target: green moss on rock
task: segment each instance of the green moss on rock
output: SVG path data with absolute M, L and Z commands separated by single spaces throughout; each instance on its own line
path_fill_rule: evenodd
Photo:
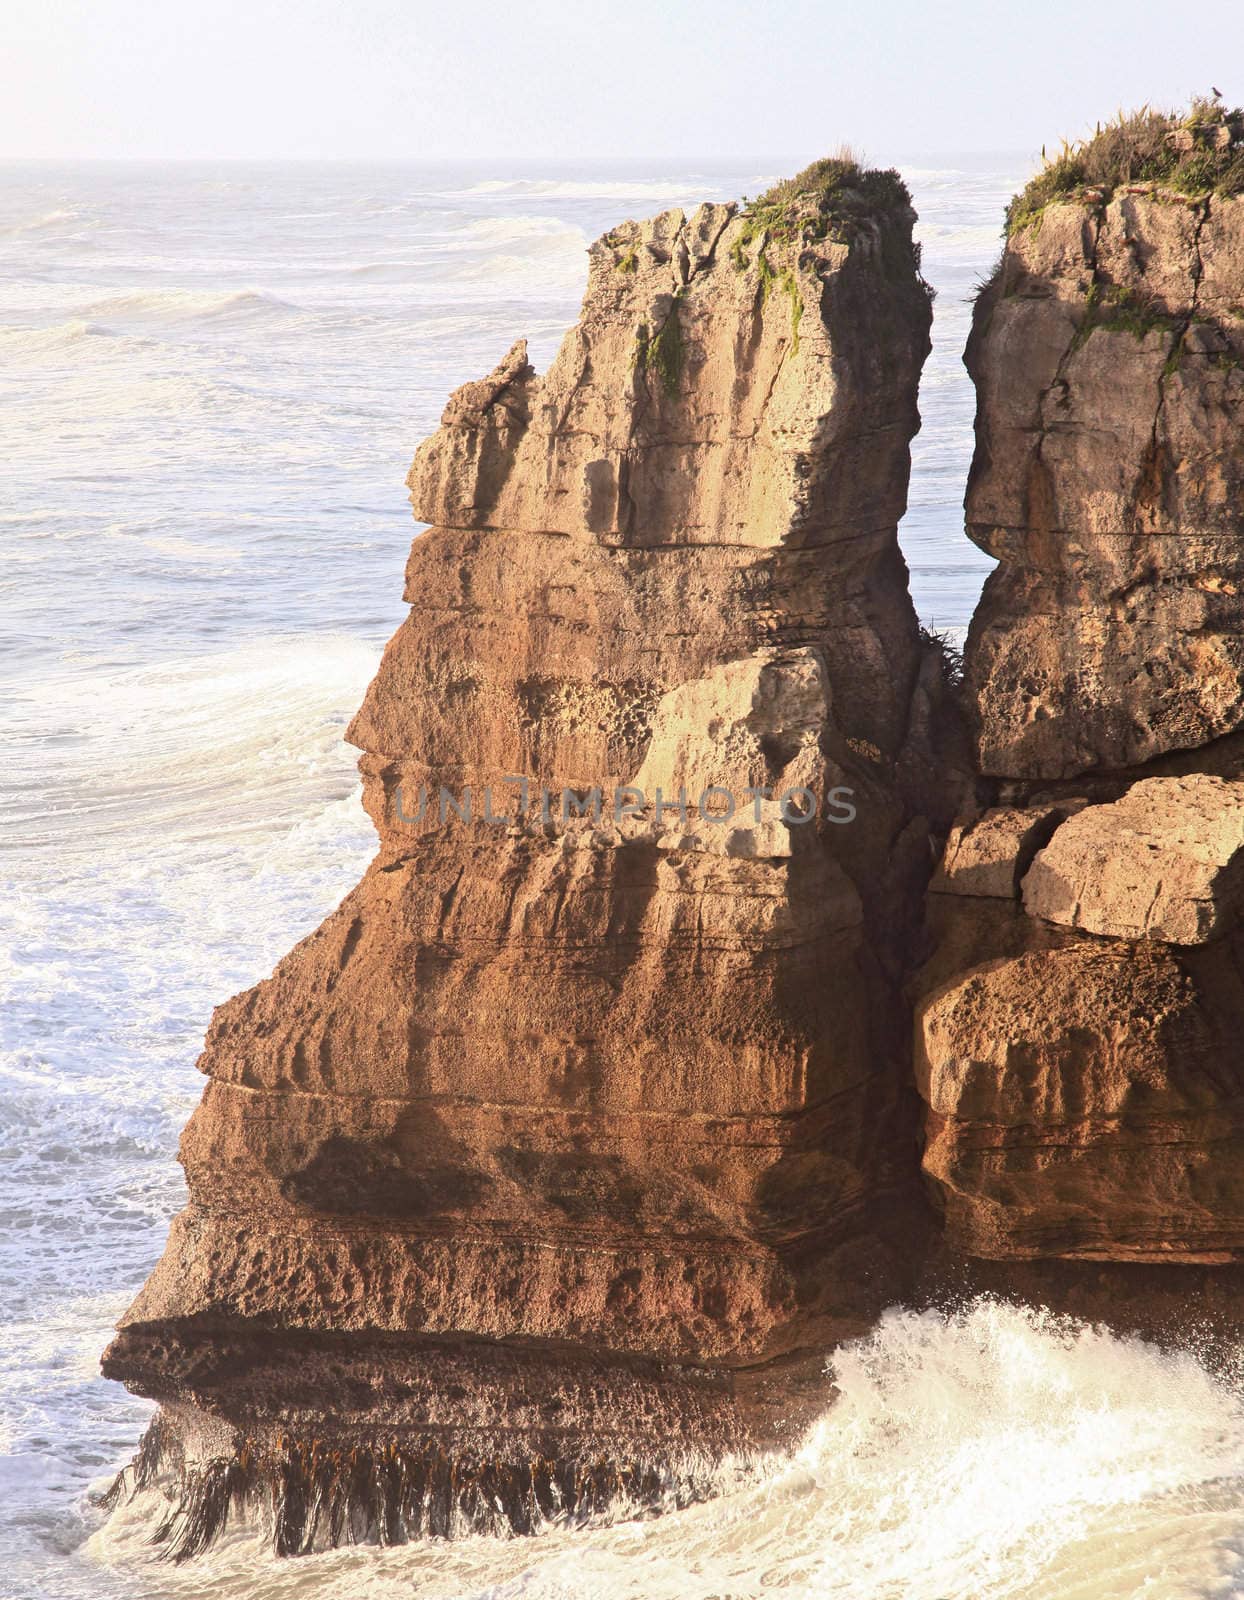
M 741 214 L 745 226 L 732 247 L 732 258 L 740 271 L 748 265 L 750 247 L 757 240 L 777 242 L 815 243 L 830 237 L 845 242 L 853 226 L 876 219 L 882 214 L 908 210 L 911 196 L 897 171 L 864 170 L 852 156 L 844 155 L 817 160 L 794 177 L 780 181 L 755 199 L 745 200 Z
M 816 161 L 794 177 L 780 181 L 756 199 L 744 200 L 741 216 L 743 225 L 731 248 L 731 259 L 740 272 L 754 265 L 759 277 L 762 306 L 776 287 L 788 294 L 791 306 L 792 352 L 797 351 L 804 304 L 794 269 L 776 270 L 767 255 L 768 246 L 794 244 L 800 248 L 830 239 L 845 244 L 861 225 L 910 208 L 910 194 L 897 171 L 865 170 L 849 153 Z M 903 270 L 919 265 L 918 247 L 907 246 Z
M 674 295 L 668 315 L 654 335 L 645 323 L 639 327 L 631 360 L 632 369 L 657 375 L 667 395 L 674 397 L 677 393 L 683 367 L 684 353 L 679 308 L 682 291 Z
M 1093 284 L 1087 292 L 1085 314 L 1073 343 L 1073 350 L 1081 347 L 1094 331 L 1127 332 L 1140 341 L 1153 331 L 1182 332 L 1183 321 L 1151 304 L 1125 286 Z

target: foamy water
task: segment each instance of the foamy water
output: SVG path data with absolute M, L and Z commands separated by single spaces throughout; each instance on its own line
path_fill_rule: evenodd
M 751 1474 L 724 1473 L 722 1498 L 663 1518 L 537 1537 L 334 1553 L 303 1562 L 275 1561 L 252 1531 L 234 1533 L 202 1567 L 161 1573 L 152 1592 L 180 1600 L 252 1595 L 340 1597 L 437 1596 L 573 1600 L 586 1595 L 655 1600 L 704 1600 L 774 1594 L 831 1600 L 906 1600 L 907 1596 L 1047 1599 L 1237 1594 L 1244 1569 L 1240 1492 L 1244 1465 L 1244 1401 L 1185 1357 L 1016 1307 L 982 1300 L 955 1314 L 890 1312 L 874 1334 L 835 1353 L 830 1376 L 839 1396 L 792 1458 Z M 149 1593 L 151 1508 L 139 1500 L 92 1540 L 88 1550 L 118 1579 Z
M 949 1319 L 894 1312 L 871 1341 L 826 1355 L 841 1395 L 795 1459 L 725 1483 L 720 1500 L 660 1520 L 517 1541 L 348 1552 L 279 1565 L 244 1532 L 177 1573 L 152 1561 L 142 1504 L 103 1528 L 87 1496 L 130 1455 L 150 1409 L 96 1372 L 110 1327 L 154 1263 L 183 1194 L 176 1138 L 202 1087 L 193 1065 L 212 1004 L 261 976 L 355 881 L 374 847 L 343 729 L 400 614 L 401 570 L 412 530 L 402 482 L 415 441 L 435 426 L 449 388 L 488 370 L 521 333 L 543 366 L 578 305 L 588 240 L 625 216 L 761 189 L 771 170 L 510 170 L 123 166 L 7 169 L 0 195 L 0 374 L 5 722 L 0 850 L 0 1597 L 105 1600 L 112 1596 L 735 1596 L 1182 1596 L 1244 1594 L 1234 1577 L 1244 1540 L 1240 1408 L 1234 1385 L 1182 1357 L 984 1303 Z M 989 563 L 959 533 L 973 400 L 960 364 L 971 287 L 996 256 L 1001 206 L 1023 169 L 1004 163 L 908 168 L 939 303 L 904 541 L 920 615 L 942 628 L 965 623 Z

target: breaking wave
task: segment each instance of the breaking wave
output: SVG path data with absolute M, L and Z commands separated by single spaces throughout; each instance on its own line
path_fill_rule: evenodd
M 484 180 L 461 192 L 467 195 L 509 196 L 515 198 L 538 197 L 556 197 L 562 199 L 597 200 L 606 199 L 661 201 L 680 201 L 692 196 L 699 200 L 720 192 L 717 185 L 690 174 L 685 181 L 622 178 L 600 181 L 535 179 Z
M 0 227 L 0 238 L 65 231 L 72 225 L 75 232 L 91 220 L 75 209 L 58 208 Z
M 12 359 L 35 358 L 77 345 L 86 340 L 97 338 L 109 339 L 115 337 L 112 330 L 93 320 L 82 318 L 73 318 L 64 322 L 37 327 L 0 326 L 0 345 Z
M 93 318 L 169 322 L 205 320 L 255 321 L 298 311 L 298 307 L 270 293 L 251 289 L 231 291 L 195 291 L 180 289 L 158 289 L 112 296 L 86 307 L 88 316 Z
M 890 1310 L 872 1335 L 839 1348 L 828 1364 L 825 1413 L 793 1454 L 753 1470 L 731 1462 L 721 1472 L 722 1497 L 663 1517 L 506 1540 L 488 1538 L 326 1554 L 278 1564 L 251 1532 L 236 1531 L 196 1566 L 161 1574 L 161 1592 L 171 1600 L 201 1596 L 376 1600 L 408 1596 L 458 1600 L 709 1600 L 777 1593 L 805 1600 L 1123 1600 L 1143 1593 L 1148 1600 L 1236 1594 L 1244 1563 L 1244 1401 L 1233 1375 L 1216 1376 L 1191 1352 L 1173 1352 L 1034 1309 L 983 1298 L 952 1312 Z M 93 1539 L 89 1553 L 120 1576 L 148 1565 L 152 1505 L 136 1502 Z

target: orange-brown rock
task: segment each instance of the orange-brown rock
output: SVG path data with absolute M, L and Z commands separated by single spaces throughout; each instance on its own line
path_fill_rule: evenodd
M 994 807 L 981 814 L 955 823 L 948 835 L 941 859 L 929 887 L 931 893 L 1013 900 L 1019 898 L 1022 881 L 1035 856 L 1067 814 L 1066 806 L 1045 805 L 1030 807 Z
M 1178 945 L 1202 944 L 1233 930 L 1244 891 L 1244 784 L 1198 774 L 1181 778 L 1153 778 L 1133 784 L 1117 802 L 1090 807 L 1060 826 L 1033 861 L 1022 881 L 1023 904 L 1030 915 L 1096 934 L 1125 939 L 1151 939 Z
M 967 361 L 978 391 L 977 448 L 967 495 L 968 532 L 998 560 L 973 620 L 965 661 L 982 773 L 1012 779 L 1066 779 L 1087 771 L 1133 767 L 1168 752 L 1197 747 L 1244 726 L 1244 450 L 1244 195 L 1190 198 L 1153 185 L 1131 184 L 1106 199 L 1097 190 L 1055 202 L 1009 239 L 1001 267 L 978 301 Z
M 970 535 L 997 558 L 965 648 L 965 698 L 980 770 L 1007 803 L 964 818 L 951 832 L 929 903 L 930 956 L 917 983 L 916 1078 L 926 1104 L 924 1172 L 954 1250 L 1003 1261 L 1059 1259 L 1218 1265 L 1244 1262 L 1244 1003 L 1238 911 L 1244 876 L 1240 739 L 1244 704 L 1244 196 L 1146 181 L 1058 188 L 1054 168 L 1014 206 L 1004 260 L 978 303 L 967 361 L 978 390 L 977 445 L 966 503 Z M 1085 171 L 1154 131 L 1144 116 L 1064 159 Z M 1188 137 L 1232 161 L 1238 123 L 1219 118 L 1208 143 L 1199 124 Z M 1240 1299 L 1237 1275 L 1219 1305 Z
M 201 1064 L 211 1081 L 182 1141 L 191 1201 L 105 1359 L 106 1370 L 166 1404 L 151 1453 L 181 1459 L 186 1491 L 168 1537 L 190 1551 L 205 1483 L 224 1504 L 296 1482 L 304 1514 L 278 1527 L 278 1547 L 504 1521 L 520 1529 L 626 1491 L 640 1501 L 697 1481 L 689 1459 L 744 1445 L 798 1419 L 792 1362 L 868 1318 L 901 1277 L 915 1175 L 900 978 L 929 847 L 912 798 L 931 762 L 923 741 L 939 680 L 919 638 L 896 542 L 930 313 L 911 243 L 912 213 L 897 179 L 831 163 L 745 211 L 715 205 L 618 228 L 592 248 L 584 312 L 547 373 L 537 377 L 519 343 L 488 378 L 458 391 L 410 472 L 414 512 L 435 525 L 415 540 L 406 577 L 411 607 L 352 726 L 381 850 L 359 886 L 262 984 L 218 1008 Z
M 916 1062 L 917 1082 L 928 1106 L 924 1166 L 943 1208 L 949 1241 L 967 1254 L 994 1258 L 1061 1257 L 1135 1261 L 1228 1262 L 1244 1256 L 1244 1075 L 1237 1044 L 1244 1003 L 1237 947 L 1216 946 L 1194 956 L 1156 944 L 1088 940 L 975 965 L 932 992 L 921 1005 Z
M 1244 945 L 1237 918 L 1240 878 L 1239 783 L 1203 776 L 1138 780 L 1116 801 L 995 808 L 954 828 L 927 907 L 931 952 L 917 983 L 915 1075 L 926 1106 L 923 1168 L 951 1250 L 985 1259 L 1244 1264 Z M 1102 1286 L 1097 1314 L 1109 1309 L 1110 1285 Z

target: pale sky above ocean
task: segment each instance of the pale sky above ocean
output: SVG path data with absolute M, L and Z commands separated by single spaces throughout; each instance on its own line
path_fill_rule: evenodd
M 883 7 L 836 0 L 484 0 L 467 6 L 418 0 L 5 0 L 0 10 L 0 54 L 7 70 L 0 106 L 0 157 L 234 158 L 686 157 L 725 159 L 795 153 L 809 160 L 848 138 L 877 160 L 903 150 L 1038 152 L 1043 143 L 1081 134 L 1121 105 L 1172 104 L 1219 86 L 1229 100 L 1244 100 L 1244 7 L 1236 0 L 1198 0 L 1193 30 L 1172 40 L 1173 12 L 1155 0 L 1048 0 L 1024 6 L 989 0 L 891 0 Z

